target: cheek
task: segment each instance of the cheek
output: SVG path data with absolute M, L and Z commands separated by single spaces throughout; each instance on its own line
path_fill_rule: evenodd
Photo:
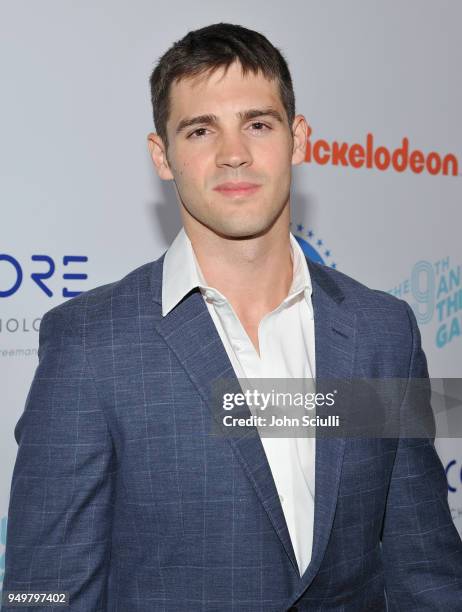
M 176 185 L 181 197 L 182 201 L 189 206 L 191 210 L 195 210 L 197 212 L 206 205 L 206 201 L 208 198 L 206 194 L 207 188 L 207 173 L 203 163 L 200 160 L 189 157 L 188 159 L 176 160 L 175 173 L 174 171 Z
M 281 154 L 277 156 L 273 155 L 269 156 L 265 163 L 264 167 L 266 175 L 268 176 L 274 190 L 277 190 L 284 187 L 287 179 L 290 180 L 291 168 L 290 159 L 288 159 L 287 155 Z
M 205 164 L 197 155 L 196 157 L 192 155 L 177 161 L 176 173 L 180 181 L 192 185 L 200 185 L 204 177 L 205 171 Z
M 264 170 L 266 170 L 269 176 L 283 176 L 290 172 L 292 153 L 292 149 L 288 142 L 284 141 L 285 142 L 278 141 L 271 144 L 265 142 L 264 146 L 257 148 L 253 153 L 254 163 Z

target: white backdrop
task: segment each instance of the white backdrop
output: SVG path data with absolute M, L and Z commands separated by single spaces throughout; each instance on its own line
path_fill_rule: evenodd
M 311 126 L 312 160 L 295 169 L 292 203 L 292 228 L 308 252 L 374 288 L 392 292 L 410 302 L 418 317 L 432 377 L 460 377 L 462 352 L 461 221 L 462 126 L 458 117 L 462 106 L 460 25 L 462 21 L 462 4 L 447 0 L 350 0 L 234 1 L 171 2 L 104 0 L 97 2 L 3 0 L 0 27 L 0 72 L 3 86 L 0 101 L 0 374 L 2 427 L 0 433 L 0 589 L 3 574 L 6 519 L 11 474 L 17 449 L 12 431 L 22 411 L 37 362 L 38 322 L 45 311 L 69 298 L 67 292 L 82 291 L 118 279 L 136 267 L 161 255 L 181 226 L 172 187 L 157 180 L 147 152 L 146 135 L 153 127 L 147 79 L 158 57 L 189 30 L 222 20 L 259 30 L 284 52 L 293 74 L 298 111 L 305 114 Z M 462 533 L 462 450 L 460 440 L 438 441 L 440 455 L 448 469 L 449 499 L 455 522 Z M 410 152 L 418 150 L 405 170 L 360 166 L 361 149 L 352 145 L 366 145 L 367 133 L 372 135 L 380 164 L 408 138 Z M 451 154 L 448 174 L 415 171 L 430 152 L 429 170 L 438 171 L 438 159 Z M 347 156 L 323 163 L 323 156 L 333 144 Z

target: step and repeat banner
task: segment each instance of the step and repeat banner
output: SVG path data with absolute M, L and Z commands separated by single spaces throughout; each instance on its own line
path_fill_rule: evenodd
M 460 235 L 462 218 L 462 85 L 460 80 L 462 4 L 448 0 L 296 1 L 281 3 L 272 0 L 228 3 L 216 1 L 159 3 L 154 0 L 88 2 L 11 0 L 2 3 L 0 62 L 2 81 L 0 124 L 0 386 L 1 390 L 0 471 L 0 589 L 2 580 L 10 482 L 17 448 L 13 430 L 22 412 L 37 363 L 38 331 L 42 315 L 54 306 L 96 286 L 118 280 L 134 268 L 162 255 L 180 228 L 180 217 L 172 186 L 157 179 L 148 154 L 146 136 L 153 128 L 148 79 L 157 58 L 189 30 L 220 21 L 236 23 L 261 31 L 284 52 L 292 72 L 298 111 L 306 115 L 310 131 L 305 163 L 295 169 L 292 196 L 292 230 L 306 254 L 361 281 L 407 301 L 417 316 L 432 378 L 460 378 L 462 366 L 462 252 Z M 462 533 L 462 442 L 455 438 L 436 441 L 447 472 L 449 501 L 457 529 Z

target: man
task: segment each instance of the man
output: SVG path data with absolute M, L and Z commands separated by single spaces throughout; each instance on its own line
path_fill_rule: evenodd
M 404 301 L 367 288 L 339 272 L 307 260 L 289 230 L 291 167 L 304 159 L 307 126 L 303 115 L 296 115 L 290 73 L 280 53 L 262 35 L 236 25 L 217 24 L 189 33 L 162 56 L 150 79 L 157 133 L 148 135 L 149 149 L 160 179 L 174 181 L 184 226 L 166 254 L 116 282 L 87 292 L 47 312 L 40 327 L 40 363 L 15 434 L 19 447 L 12 483 L 6 551 L 5 591 L 69 591 L 70 611 L 277 611 L 456 610 L 462 607 L 462 545 L 448 510 L 445 474 L 430 438 L 318 438 L 262 437 L 255 426 L 233 436 L 211 435 L 216 414 L 210 392 L 218 380 L 238 378 L 428 378 L 427 367 L 414 314 Z

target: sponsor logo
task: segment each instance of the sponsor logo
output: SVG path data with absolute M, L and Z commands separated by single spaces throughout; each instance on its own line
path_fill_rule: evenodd
M 308 139 L 305 157 L 305 163 L 315 163 L 319 165 L 329 165 L 356 168 L 376 169 L 380 171 L 393 170 L 397 172 L 411 171 L 415 174 L 427 173 L 431 175 L 458 176 L 459 170 L 458 159 L 454 153 L 441 154 L 435 151 L 425 152 L 411 147 L 409 138 L 403 137 L 400 144 L 393 150 L 383 145 L 377 146 L 373 133 L 367 133 L 362 143 L 356 142 L 352 143 L 312 138 L 313 130 L 309 125 L 308 130 Z
M 455 494 L 458 490 L 462 489 L 462 465 L 455 459 L 451 459 L 447 464 L 445 469 L 448 483 L 448 491 Z
M 337 267 L 337 263 L 333 259 L 331 250 L 325 246 L 324 240 L 317 236 L 312 229 L 308 229 L 301 223 L 294 224 L 290 224 L 291 231 L 301 247 L 305 255 L 313 261 L 335 268 Z
M 462 336 L 462 308 L 461 265 L 452 265 L 450 257 L 447 256 L 435 262 L 423 260 L 417 261 L 414 265 L 409 276 L 388 292 L 409 302 L 416 316 L 417 321 L 420 325 L 435 324 L 435 330 L 434 339 L 436 347 L 441 349 Z
M 68 298 L 77 296 L 85 290 L 70 289 L 68 285 L 74 281 L 82 281 L 88 278 L 86 273 L 72 271 L 75 265 L 81 266 L 89 260 L 87 256 L 64 255 L 60 263 L 65 269 L 64 273 L 57 272 L 55 261 L 50 255 L 31 255 L 31 265 L 29 261 L 22 263 L 15 257 L 10 254 L 0 253 L 0 298 L 7 298 L 16 294 L 27 281 L 35 285 L 39 290 L 50 298 L 55 296 L 51 286 L 56 286 L 56 279 L 67 281 L 60 288 L 63 297 Z

